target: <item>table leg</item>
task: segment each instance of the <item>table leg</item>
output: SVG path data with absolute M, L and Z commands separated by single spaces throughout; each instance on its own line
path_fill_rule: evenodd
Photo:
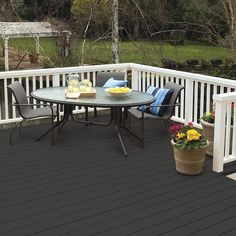
M 123 122 L 122 117 L 122 107 L 112 107 L 111 110 L 111 118 L 109 122 L 107 123 L 102 123 L 86 121 L 76 120 L 73 116 L 73 109 L 72 105 L 65 104 L 64 107 L 64 115 L 62 120 L 55 123 L 53 127 L 52 127 L 48 130 L 35 141 L 38 141 L 48 134 L 48 133 L 53 131 L 54 128 L 59 127 L 59 131 L 60 130 L 64 127 L 70 116 L 71 116 L 72 120 L 76 122 L 89 124 L 96 125 L 107 126 L 111 124 L 114 120 L 114 126 L 119 140 L 122 147 L 123 152 L 125 157 L 127 157 L 127 152 L 121 135 L 119 130 L 122 125 Z
M 59 131 L 63 128 L 68 119 L 70 115 L 70 108 L 66 106 L 64 108 L 64 115 L 62 120 L 60 122 L 57 118 L 57 121 L 54 125 L 38 138 L 35 140 L 38 141 L 40 140 L 44 137 L 49 133 L 53 131 L 56 127 L 59 127 Z
M 119 140 L 123 150 L 124 156 L 127 157 L 127 152 L 121 135 L 119 131 L 122 124 L 122 107 L 112 107 L 112 114 L 114 122 L 115 129 Z
M 123 150 L 124 156 L 127 157 L 127 152 L 125 147 L 124 144 L 121 134 L 120 134 L 118 125 L 115 125 L 115 129 L 117 133 L 119 140 Z
M 72 106 L 72 105 L 65 104 L 64 107 L 64 114 L 63 118 L 60 122 L 61 126 L 59 127 L 59 131 L 60 130 L 64 127 L 68 120 L 70 116 L 72 116 L 73 111 Z
M 110 119 L 107 123 L 106 121 L 106 123 L 102 122 L 89 121 L 88 118 L 89 117 L 85 114 L 86 115 L 85 120 L 80 120 L 79 118 L 79 120 L 74 117 L 72 111 L 71 113 L 71 119 L 76 122 L 78 123 L 82 123 L 87 125 L 85 126 L 90 125 L 95 125 L 104 126 L 108 126 L 112 123 L 113 119 L 111 114 Z

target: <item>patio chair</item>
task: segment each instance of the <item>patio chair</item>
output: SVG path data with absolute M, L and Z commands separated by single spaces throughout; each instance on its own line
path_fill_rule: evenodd
M 44 137 L 47 133 L 51 132 L 52 134 L 51 138 L 52 146 L 54 143 L 53 136 L 53 132 L 54 126 L 53 122 L 56 117 L 59 118 L 58 108 L 47 104 L 31 104 L 29 103 L 27 98 L 26 93 L 21 83 L 17 81 L 15 81 L 15 82 L 8 86 L 7 85 L 8 90 L 12 93 L 15 99 L 15 103 L 11 105 L 18 107 L 19 115 L 23 118 L 21 122 L 17 124 L 16 125 L 12 130 L 11 134 L 10 135 L 10 145 L 12 145 L 12 137 L 14 132 L 19 125 L 20 131 L 20 135 L 21 133 L 21 127 L 23 122 L 27 120 L 30 120 L 42 118 L 51 118 L 51 128 L 42 136 L 40 137 Z M 33 109 L 33 106 L 40 106 L 39 108 Z
M 96 82 L 95 86 L 98 87 L 103 87 L 105 84 L 110 78 L 114 78 L 116 80 L 124 80 L 125 78 L 125 73 L 123 72 L 97 72 L 96 81 Z M 85 113 L 86 119 L 88 122 L 88 107 L 85 107 Z M 94 116 L 97 117 L 97 110 L 95 106 L 94 109 Z
M 180 103 L 176 103 L 184 87 L 178 84 L 171 82 L 167 82 L 164 86 L 163 88 L 167 89 L 171 89 L 174 91 L 173 92 L 168 103 L 169 104 L 161 105 L 155 105 L 157 106 L 149 105 L 145 106 L 145 107 L 142 111 L 137 108 L 134 107 L 128 110 L 128 123 L 129 121 L 128 127 L 129 133 L 139 140 L 143 147 L 144 133 L 144 119 L 153 119 L 158 120 L 163 122 L 165 127 L 165 130 L 167 130 L 167 123 L 170 119 L 174 113 L 175 109 L 175 107 L 180 105 Z M 139 137 L 134 133 L 131 131 L 130 122 L 131 115 L 137 119 L 139 121 L 141 121 L 141 137 Z M 164 108 L 164 109 L 161 115 L 155 115 L 149 112 L 149 109 L 153 107 L 160 107 Z

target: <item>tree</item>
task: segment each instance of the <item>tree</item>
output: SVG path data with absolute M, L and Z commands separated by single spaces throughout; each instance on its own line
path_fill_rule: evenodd
M 223 7 L 225 15 L 225 20 L 228 26 L 229 30 L 227 35 L 225 36 L 224 41 L 226 46 L 230 48 L 233 61 L 236 62 L 236 1 L 234 0 L 222 0 Z
M 114 63 L 118 63 L 119 61 L 119 48 L 118 46 L 119 42 L 119 38 L 118 15 L 118 0 L 112 0 L 112 2 L 111 2 L 107 0 L 73 0 L 72 7 L 72 13 L 78 17 L 80 16 L 78 15 L 88 16 L 90 16 L 86 18 L 86 24 L 82 24 L 85 25 L 83 37 L 84 38 L 82 48 L 82 61 L 83 63 L 85 42 L 89 28 L 91 28 L 92 24 L 98 27 L 98 23 L 101 23 L 101 18 L 106 19 L 106 23 L 110 21 L 108 12 L 113 12 L 111 16 L 110 14 L 110 18 L 112 18 L 111 22 L 112 22 L 111 26 L 112 30 L 111 36 L 112 40 L 112 62 Z M 110 35 L 110 31 L 106 34 Z M 104 12 L 108 14 L 104 15 Z M 99 29 L 95 29 L 96 32 Z M 108 10 L 110 7 L 111 11 Z M 109 24 L 108 27 L 109 29 Z
M 112 62 L 115 63 L 119 63 L 119 34 L 118 17 L 118 0 L 113 0 L 112 5 Z
M 189 25 L 188 29 L 197 32 L 201 34 L 201 37 L 206 36 L 212 42 L 220 46 L 222 46 L 230 50 L 231 54 L 231 59 L 236 63 L 236 0 L 201 0 L 197 1 L 193 0 L 172 0 L 177 4 L 176 10 L 179 14 L 179 18 L 174 20 L 187 27 Z M 194 35 L 193 39 L 196 39 L 196 35 Z M 180 12 L 184 12 L 181 16 Z
M 70 12 L 71 6 L 71 0 L 33 0 L 35 1 L 29 0 L 24 0 L 24 8 L 21 14 L 23 18 L 24 17 L 29 20 L 41 20 L 45 18 L 46 17 L 51 17 L 49 18 L 55 17 L 59 19 L 69 19 L 71 16 L 71 10 Z
M 81 50 L 81 60 L 80 64 L 82 65 L 84 64 L 85 52 L 85 44 L 86 40 L 87 32 L 89 28 L 93 14 L 94 9 L 94 6 L 93 6 L 95 2 L 94 0 L 73 0 L 72 11 L 73 14 L 77 14 L 81 13 L 85 10 L 89 9 L 90 13 L 84 30 L 83 39 L 84 37 Z
M 15 21 L 16 19 L 11 5 L 12 3 L 14 8 L 15 6 L 11 1 L 7 0 L 0 0 L 0 21 Z

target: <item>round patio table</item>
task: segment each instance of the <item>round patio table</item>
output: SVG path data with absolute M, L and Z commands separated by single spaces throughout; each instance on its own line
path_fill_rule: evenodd
M 73 99 L 66 98 L 65 93 L 66 87 L 51 87 L 47 88 L 37 89 L 30 94 L 34 98 L 41 101 L 64 105 L 64 115 L 62 120 L 55 123 L 54 127 L 38 138 L 38 140 L 42 138 L 54 128 L 58 126 L 60 129 L 64 126 L 70 116 L 74 121 L 87 124 L 100 125 L 107 126 L 113 123 L 123 150 L 124 155 L 127 156 L 127 152 L 125 148 L 124 143 L 120 134 L 119 130 L 122 125 L 122 112 L 123 108 L 126 109 L 133 107 L 152 103 L 155 99 L 154 96 L 142 92 L 136 91 L 132 91 L 129 95 L 121 97 L 116 97 L 111 95 L 105 91 L 105 88 L 99 87 L 95 87 L 96 93 L 96 97 L 85 97 Z M 86 120 L 82 121 L 80 120 L 76 120 L 73 115 L 73 106 L 98 107 L 111 108 L 111 120 L 107 123 L 99 123 Z

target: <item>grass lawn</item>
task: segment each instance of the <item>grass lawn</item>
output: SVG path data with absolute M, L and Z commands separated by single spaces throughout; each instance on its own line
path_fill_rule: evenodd
M 174 60 L 177 62 L 183 62 L 188 59 L 196 59 L 208 61 L 210 59 L 219 58 L 224 60 L 229 57 L 229 52 L 225 49 L 219 47 L 206 45 L 192 42 L 186 42 L 184 46 L 173 46 L 167 43 L 163 43 L 151 41 L 139 41 L 131 42 L 125 41 L 120 43 L 120 62 L 130 62 L 161 66 L 161 59 L 166 58 Z M 43 50 L 57 66 L 79 65 L 81 55 L 81 47 L 82 41 L 78 40 L 72 40 L 71 49 L 73 55 L 67 59 L 58 58 L 56 52 L 57 48 L 55 39 L 51 38 L 41 38 L 40 40 Z M 111 42 L 107 41 L 100 41 L 96 43 L 93 43 L 87 39 L 86 44 L 85 64 L 98 64 L 111 63 Z M 35 41 L 31 38 L 22 38 L 20 39 L 10 39 L 10 47 L 14 47 L 14 48 L 33 52 L 35 49 Z M 44 55 L 44 54 L 41 50 L 41 54 Z

